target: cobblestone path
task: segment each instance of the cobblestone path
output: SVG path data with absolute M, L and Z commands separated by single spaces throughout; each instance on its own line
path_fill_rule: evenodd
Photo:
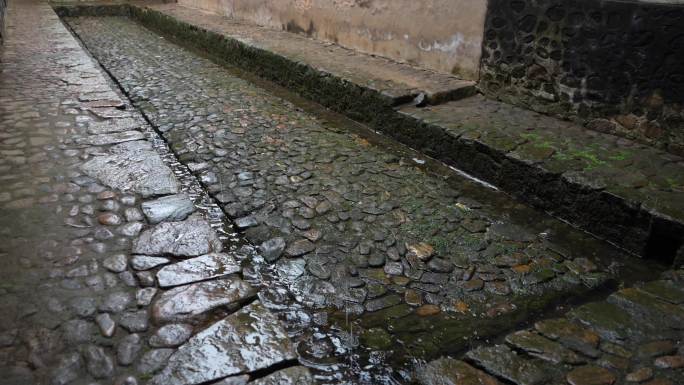
M 478 337 L 500 333 L 557 300 L 592 290 L 627 272 L 634 260 L 545 216 L 520 207 L 507 198 L 460 178 L 448 178 L 423 166 L 409 151 L 396 150 L 339 126 L 241 78 L 125 18 L 82 18 L 67 19 L 79 37 L 163 136 L 180 159 L 194 173 L 250 243 L 258 247 L 249 272 L 257 280 L 268 283 L 258 296 L 284 319 L 297 346 L 300 361 L 315 369 L 315 378 L 324 382 L 407 383 L 413 375 L 404 365 L 411 357 L 429 358 L 465 349 Z M 653 278 L 645 267 L 638 279 Z
M 43 1 L 10 2 L 8 29 L 0 67 L 0 251 L 4 267 L 0 271 L 0 384 L 228 385 L 323 384 L 498 384 L 679 384 L 683 379 L 684 275 L 631 257 L 411 152 L 278 90 L 260 87 L 124 18 L 75 18 L 66 20 L 126 94 L 126 99 Z M 633 285 L 635 281 L 647 281 L 562 312 L 539 318 L 552 305 L 582 294 L 599 293 L 612 284 Z M 520 322 L 538 321 L 521 330 Z M 459 360 L 439 357 L 457 353 Z M 505 333 L 503 340 L 488 341 Z
M 0 384 L 29 385 L 176 383 L 195 384 L 227 377 L 226 384 L 274 384 L 284 380 L 303 384 L 312 382 L 308 370 L 296 365 L 296 354 L 283 325 L 257 300 L 255 288 L 241 278 L 241 253 L 235 250 L 239 244 L 231 238 L 220 209 L 203 192 L 196 179 L 179 164 L 138 113 L 117 94 L 96 65 L 44 1 L 10 2 L 7 37 L 0 64 L 0 255 L 3 266 L 0 270 Z

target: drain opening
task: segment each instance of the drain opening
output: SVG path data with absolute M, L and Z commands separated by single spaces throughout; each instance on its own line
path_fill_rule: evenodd
M 670 265 L 676 262 L 680 263 L 683 261 L 675 261 L 678 251 L 682 254 L 684 251 L 680 251 L 684 242 L 681 235 L 668 233 L 663 231 L 657 231 L 653 230 L 648 238 L 644 254 L 646 258 Z

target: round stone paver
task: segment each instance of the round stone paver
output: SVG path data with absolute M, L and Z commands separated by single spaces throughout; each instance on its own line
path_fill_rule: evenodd
M 610 385 L 616 382 L 616 376 L 610 371 L 604 368 L 593 366 L 582 366 L 570 371 L 567 375 L 567 382 L 571 385 Z

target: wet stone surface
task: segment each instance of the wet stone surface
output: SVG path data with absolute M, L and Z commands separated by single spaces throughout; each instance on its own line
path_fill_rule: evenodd
M 278 363 L 296 358 L 294 349 L 285 331 L 274 316 L 258 302 L 254 302 L 199 333 L 194 336 L 171 356 L 168 366 L 158 375 L 152 379 L 151 384 L 160 385 L 197 384 L 267 368 Z
M 179 257 L 193 257 L 198 256 L 212 252 L 221 252 L 222 246 L 215 232 L 207 221 L 197 217 L 193 217 L 181 222 L 167 222 L 159 224 L 147 230 L 143 231 L 133 244 L 133 252 L 136 254 L 156 256 L 164 256 L 169 255 Z
M 139 194 L 145 197 L 177 193 L 179 189 L 179 184 L 172 172 L 163 162 L 159 156 L 146 145 L 138 146 L 133 144 L 141 143 L 137 141 L 117 145 L 112 148 L 110 154 L 95 156 L 80 167 L 87 175 L 100 180 L 107 185 L 120 190 Z
M 244 279 L 257 289 L 260 302 L 283 319 L 289 335 L 296 341 L 299 361 L 313 369 L 315 380 L 325 383 L 409 382 L 412 376 L 407 357 L 433 358 L 468 347 L 471 340 L 500 332 L 556 300 L 598 289 L 609 279 L 631 268 L 629 257 L 497 193 L 424 163 L 415 153 L 386 143 L 369 134 L 273 95 L 279 92 L 260 88 L 208 60 L 175 45 L 126 18 L 81 17 L 66 20 L 98 61 L 113 75 L 136 106 L 162 134 L 179 160 L 193 173 L 255 249 L 245 251 Z M 534 336 L 522 335 L 514 341 L 536 353 L 533 363 L 510 375 L 502 365 L 490 374 L 513 381 L 538 382 L 549 376 L 543 369 L 550 362 L 582 363 L 582 358 L 553 342 L 541 341 Z M 181 222 L 166 222 L 151 230 L 144 230 L 133 251 L 156 257 L 193 257 L 216 251 L 210 238 L 181 251 L 171 235 Z M 155 303 L 158 323 L 175 322 L 191 311 Z M 164 369 L 165 380 L 199 375 L 173 359 L 179 369 Z M 172 304 L 185 303 L 181 290 L 172 289 L 161 296 Z M 512 350 L 505 346 L 509 363 L 520 363 Z M 652 277 L 647 264 L 640 279 Z M 475 370 L 465 376 L 479 379 Z M 172 292 L 178 295 L 177 302 L 168 297 Z M 205 271 L 196 277 L 215 275 Z
M 645 285 L 620 290 L 603 302 L 584 304 L 552 322 L 544 319 L 529 329 L 511 333 L 498 344 L 484 344 L 455 359 L 444 358 L 413 368 L 409 356 L 429 360 L 470 347 L 479 337 L 500 333 L 556 299 L 596 289 L 612 276 L 630 269 L 610 261 L 628 259 L 611 249 L 491 191 L 427 166 L 412 152 L 392 146 L 280 98 L 122 18 L 85 18 L 68 20 L 88 47 L 123 87 L 139 111 L 116 91 L 45 3 L 28 1 L 10 4 L 10 26 L 0 74 L 0 254 L 4 261 L 0 283 L 0 384 L 171 384 L 394 383 L 460 381 L 466 383 L 618 383 L 628 376 L 645 381 L 681 382 L 682 276 L 678 271 Z M 151 130 L 139 110 L 160 131 L 164 140 Z M 234 234 L 223 213 L 228 215 L 242 235 Z M 639 280 L 652 279 L 652 271 L 643 268 Z
M 160 287 L 176 286 L 211 279 L 240 272 L 241 268 L 235 259 L 228 254 L 220 253 L 206 255 L 176 263 L 162 268 L 157 273 L 157 280 Z
M 171 356 L 194 335 L 253 301 L 256 291 L 242 279 L 240 244 L 225 217 L 190 172 L 177 161 L 164 142 L 117 91 L 44 1 L 25 1 L 10 4 L 8 34 L 0 59 L 0 257 L 4 266 L 0 271 L 0 385 L 96 385 L 143 385 L 165 369 Z M 241 351 L 244 355 L 263 356 L 272 353 L 270 363 L 286 369 L 294 365 L 290 342 L 275 341 L 273 346 L 257 347 L 261 329 L 237 337 L 248 342 Z M 283 327 L 281 323 L 262 309 L 271 331 Z M 230 343 L 235 335 L 225 334 L 212 340 L 216 343 Z M 246 365 L 241 371 L 249 381 L 254 366 Z M 289 349 L 286 357 L 275 354 L 285 348 Z M 180 291 L 193 294 L 188 298 L 176 294 Z M 181 317 L 184 323 L 169 323 Z M 205 302 L 198 293 L 207 294 Z M 223 250 L 225 254 L 207 254 Z M 179 286 L 167 291 L 166 286 Z
M 671 317 L 682 312 L 684 304 L 669 302 L 657 293 L 665 289 L 672 294 L 668 298 L 675 297 L 684 290 L 684 269 L 665 272 L 660 279 L 613 292 L 605 301 L 590 302 L 573 309 L 562 317 L 545 319 L 537 322 L 530 328 L 514 332 L 505 336 L 503 345 L 481 346 L 466 353 L 464 359 L 483 371 L 475 371 L 464 362 L 454 360 L 447 366 L 444 358 L 430 362 L 426 367 L 423 375 L 418 377 L 420 383 L 426 385 L 433 384 L 441 378 L 434 373 L 446 374 L 448 378 L 481 378 L 487 374 L 501 378 L 518 385 L 537 384 L 605 385 L 638 383 L 677 384 L 684 382 L 684 348 L 682 323 L 671 323 Z M 657 317 L 644 320 L 644 313 Z
M 161 324 L 173 321 L 182 321 L 202 314 L 212 309 L 232 304 L 236 305 L 253 297 L 255 293 L 252 287 L 247 283 L 236 277 L 229 277 L 220 280 L 196 283 L 175 288 L 161 294 L 154 303 L 152 309 L 152 317 L 157 323 Z

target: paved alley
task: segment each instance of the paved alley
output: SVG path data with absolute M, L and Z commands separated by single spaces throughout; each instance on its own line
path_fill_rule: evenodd
M 232 376 L 231 384 L 246 383 L 251 372 L 267 369 L 252 383 L 267 383 L 285 378 L 310 382 L 309 371 L 292 364 L 296 355 L 281 323 L 257 300 L 254 288 L 239 277 L 242 270 L 237 252 L 222 249 L 231 236 L 220 211 L 203 193 L 196 180 L 178 164 L 142 118 L 119 95 L 45 2 L 30 1 L 10 3 L 8 33 L 0 67 L 0 166 L 3 181 L 0 191 L 0 255 L 3 259 L 0 292 L 0 384 L 136 384 L 150 381 L 161 384 L 182 383 L 166 380 L 169 370 L 160 372 L 169 363 L 192 366 L 193 372 L 178 366 L 173 373 L 185 383 L 201 383 L 207 380 Z M 208 340 L 212 341 L 211 359 L 202 374 L 193 371 L 209 352 L 202 350 Z M 206 328 L 206 312 L 220 307 L 226 310 L 213 313 L 213 326 Z
M 616 384 L 639 383 L 674 385 L 684 380 L 684 273 L 655 262 L 639 259 L 528 206 L 495 189 L 271 84 L 235 69 L 223 67 L 126 17 L 68 17 L 61 21 L 47 3 L 37 0 L 10 2 L 0 70 L 0 253 L 0 384 L 232 385 L 321 384 Z

